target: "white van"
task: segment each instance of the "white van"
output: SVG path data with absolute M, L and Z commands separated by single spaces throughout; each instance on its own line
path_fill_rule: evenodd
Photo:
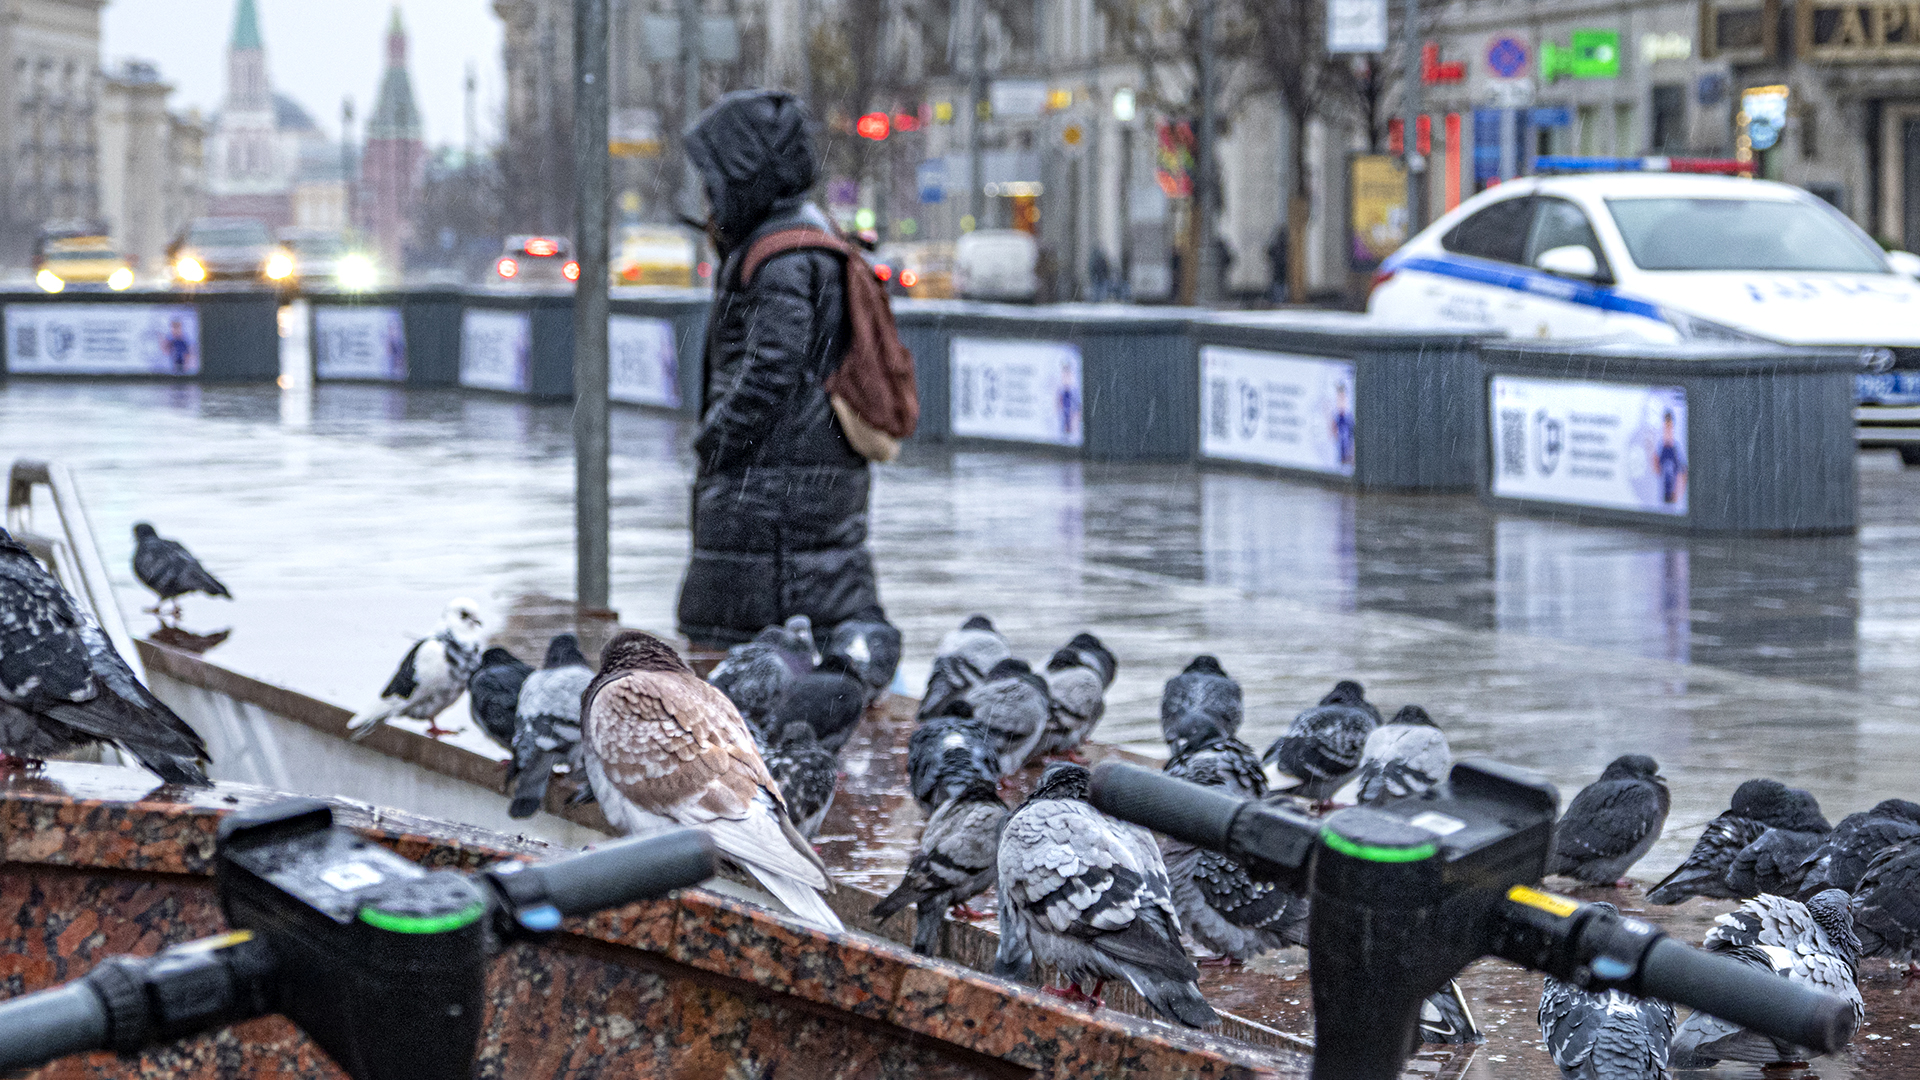
M 954 256 L 954 288 L 960 298 L 1003 301 L 1032 302 L 1039 293 L 1037 241 L 1029 233 L 1014 229 L 981 229 L 964 235 L 956 242 Z

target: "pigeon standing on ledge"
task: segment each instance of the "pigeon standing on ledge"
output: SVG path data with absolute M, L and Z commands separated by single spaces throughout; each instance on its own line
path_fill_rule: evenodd
M 1803 789 L 1789 789 L 1788 804 L 1791 808 L 1785 818 L 1771 823 L 1761 836 L 1735 854 L 1727 869 L 1725 883 L 1734 896 L 1742 899 L 1768 894 L 1791 897 L 1798 891 L 1805 863 L 1833 830 L 1823 815 L 1814 796 Z
M 509 780 L 512 797 L 508 814 L 517 820 L 531 817 L 543 805 L 554 767 L 564 761 L 575 760 L 580 739 L 581 698 L 595 673 L 579 647 L 577 637 L 569 632 L 552 637 L 541 669 L 527 675 L 517 701 Z
M 968 785 L 934 812 L 924 827 L 915 854 L 900 885 L 872 909 L 871 915 L 882 924 L 909 903 L 915 904 L 917 917 L 912 948 L 922 955 L 933 956 L 946 928 L 945 915 L 950 908 L 963 918 L 982 917 L 966 905 L 996 882 L 1000 840 L 1010 813 L 990 776 L 975 773 Z
M 1374 804 L 1424 793 L 1447 776 L 1453 762 L 1446 737 L 1423 708 L 1412 704 L 1404 706 L 1391 720 L 1370 733 L 1363 747 L 1361 764 L 1353 779 L 1334 796 L 1335 803 Z
M 151 610 L 158 615 L 171 604 L 173 618 L 178 619 L 181 613 L 178 597 L 195 591 L 214 597 L 231 598 L 231 594 L 221 582 L 210 574 L 186 548 L 177 542 L 159 537 L 151 524 L 141 522 L 133 526 L 136 545 L 133 561 L 135 577 L 159 596 L 159 603 Z
M 819 745 L 830 753 L 837 753 L 852 736 L 864 714 L 869 699 L 866 686 L 846 657 L 829 654 L 823 658 L 819 666 L 791 683 L 781 697 L 755 726 L 770 745 L 786 726 L 795 721 L 811 726 Z
M 1901 799 L 1888 799 L 1867 811 L 1846 816 L 1804 861 L 1800 869 L 1801 881 L 1796 897 L 1803 900 L 1832 887 L 1853 894 L 1870 862 L 1884 849 L 1920 837 L 1920 805 Z M 1920 897 L 1916 897 L 1916 906 L 1920 908 Z
M 1329 799 L 1359 767 L 1367 739 L 1379 724 L 1377 711 L 1365 701 L 1357 683 L 1342 681 L 1317 705 L 1295 717 L 1288 730 L 1269 747 L 1262 758 L 1296 781 L 1294 786 L 1283 790 L 1302 798 L 1319 801 Z
M 164 781 L 201 786 L 208 782 L 202 766 L 209 756 L 200 737 L 144 687 L 95 622 L 42 566 L 5 530 L 0 528 L 0 762 L 33 764 L 44 758 L 97 742 L 119 745 Z
M 1735 855 L 1763 834 L 1771 822 L 1789 820 L 1798 807 L 1785 785 L 1773 779 L 1757 778 L 1743 782 L 1734 792 L 1728 809 L 1708 823 L 1688 855 L 1679 866 L 1647 893 L 1648 902 L 1663 905 L 1677 904 L 1692 896 L 1727 899 L 1736 898 L 1724 879 Z
M 1633 997 L 1615 989 L 1596 994 L 1549 976 L 1545 978 L 1537 1018 L 1546 1049 L 1567 1080 L 1665 1080 L 1668 1074 L 1669 1046 L 1676 1024 L 1676 1012 L 1670 1002 Z M 1592 906 L 1617 913 L 1615 906 L 1600 901 Z
M 786 804 L 789 818 L 804 838 L 811 839 L 817 835 L 836 793 L 839 763 L 833 752 L 821 746 L 812 727 L 802 719 L 787 722 L 776 732 L 763 756 Z
M 474 601 L 458 598 L 447 605 L 435 634 L 415 643 L 405 655 L 377 701 L 348 720 L 349 737 L 357 742 L 390 719 L 401 717 L 428 721 L 427 735 L 436 736 L 453 733 L 434 724 L 435 718 L 458 700 L 480 663 L 483 624 Z
M 489 738 L 511 754 L 520 692 L 527 677 L 534 669 L 503 647 L 490 647 L 482 654 L 480 665 L 467 681 L 471 716 Z
M 964 700 L 972 713 L 991 733 L 998 758 L 1000 775 L 1009 776 L 1021 770 L 1034 756 L 1047 731 L 1052 705 L 1046 682 L 1022 660 L 1010 658 L 999 661 L 988 673 L 985 681 L 968 692 Z
M 937 647 L 928 682 L 917 714 L 920 719 L 946 714 L 950 702 L 966 697 L 969 691 L 983 683 L 995 666 L 1012 655 L 1009 645 L 987 616 L 976 614 L 967 619 L 961 627 L 944 635 Z
M 1546 872 L 1551 875 L 1566 875 L 1588 884 L 1625 884 L 1625 872 L 1648 852 L 1661 834 L 1671 806 L 1671 795 L 1654 759 L 1644 755 L 1624 755 L 1609 763 L 1598 780 L 1579 791 L 1556 826 Z
M 886 693 L 894 680 L 902 654 L 902 637 L 897 628 L 883 621 L 849 620 L 833 627 L 823 651 L 823 664 L 827 657 L 839 657 L 858 675 L 866 689 L 867 704 L 871 705 Z
M 915 729 L 908 741 L 908 769 L 911 792 L 923 811 L 931 815 L 946 801 L 957 796 L 980 777 L 992 784 L 998 777 L 998 759 L 991 732 L 972 716 L 970 707 L 963 701 L 955 701 L 948 706 L 959 711 L 930 719 Z
M 765 627 L 753 640 L 730 648 L 726 657 L 708 674 L 708 681 L 724 693 L 747 722 L 758 727 L 764 723 L 766 715 L 794 682 L 812 670 L 814 659 L 810 620 L 805 616 L 794 616 L 785 625 Z
M 1106 682 L 1100 669 L 1088 664 L 1089 653 L 1069 646 L 1056 651 L 1047 663 L 1043 678 L 1047 686 L 1050 700 L 1050 712 L 1046 733 L 1035 753 L 1043 757 L 1064 755 L 1078 760 L 1078 748 L 1085 743 L 1104 714 Z
M 1164 683 L 1160 712 L 1162 738 L 1170 744 L 1181 735 L 1183 725 L 1205 721 L 1230 736 L 1236 735 L 1243 718 L 1243 692 L 1239 684 L 1225 672 L 1217 658 L 1208 654 L 1197 655 L 1180 673 Z
M 1856 930 L 1862 944 L 1861 955 L 1908 961 L 1906 979 L 1909 984 L 1920 978 L 1920 837 L 1884 848 L 1871 859 L 1858 882 L 1850 903 Z

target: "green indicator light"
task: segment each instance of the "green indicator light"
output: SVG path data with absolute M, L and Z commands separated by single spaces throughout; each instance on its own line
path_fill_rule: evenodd
M 1419 861 L 1433 857 L 1437 852 L 1437 848 L 1431 841 L 1411 847 L 1383 847 L 1357 843 L 1328 828 L 1322 830 L 1321 838 L 1330 848 L 1348 856 L 1370 861 L 1389 863 L 1403 863 Z
M 396 933 L 423 934 L 443 933 L 464 928 L 479 919 L 485 912 L 484 902 L 476 902 L 459 911 L 439 916 L 415 916 L 392 913 L 369 907 L 360 909 L 359 918 L 374 927 Z

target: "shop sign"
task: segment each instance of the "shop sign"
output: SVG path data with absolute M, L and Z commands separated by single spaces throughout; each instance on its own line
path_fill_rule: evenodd
M 1813 60 L 1912 60 L 1920 57 L 1920 8 L 1909 2 L 1858 3 L 1827 0 L 1800 0 L 1795 4 L 1797 45 L 1801 54 Z
M 1640 57 L 1643 63 L 1650 65 L 1661 62 L 1687 60 L 1693 56 L 1693 42 L 1691 37 L 1683 33 L 1646 33 L 1640 37 Z
M 1407 206 L 1408 188 L 1406 170 L 1400 161 L 1391 155 L 1367 154 L 1353 156 L 1350 165 L 1349 192 L 1350 266 L 1355 271 L 1370 271 L 1406 241 L 1408 221 Z
M 1385 52 L 1388 42 L 1388 16 L 1386 0 L 1329 0 L 1327 19 L 1327 51 L 1332 54 Z
M 1549 42 L 1542 43 L 1540 61 L 1541 77 L 1549 82 L 1565 76 L 1579 79 L 1617 78 L 1620 70 L 1620 34 L 1613 30 L 1582 29 L 1571 31 L 1568 46 Z

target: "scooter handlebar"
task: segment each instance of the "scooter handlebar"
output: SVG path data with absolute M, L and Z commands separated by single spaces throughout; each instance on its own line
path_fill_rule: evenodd
M 1846 1047 L 1858 1024 L 1851 1003 L 1836 995 L 1821 992 L 1727 957 L 1698 950 L 1674 939 L 1664 937 L 1654 942 L 1640 962 L 1636 993 L 1683 1004 L 1732 1023 L 1825 1055 Z

